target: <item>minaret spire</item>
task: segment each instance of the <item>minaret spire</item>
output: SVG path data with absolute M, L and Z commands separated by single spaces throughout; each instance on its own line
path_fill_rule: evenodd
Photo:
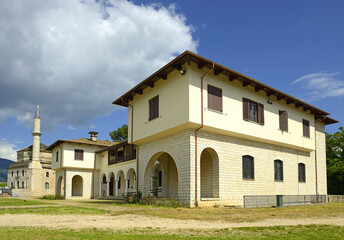
M 32 160 L 30 163 L 31 168 L 42 168 L 40 162 L 40 136 L 42 135 L 40 131 L 40 122 L 39 109 L 39 105 L 37 105 L 36 112 L 34 120 L 34 128 L 32 133 L 33 137 L 32 154 Z

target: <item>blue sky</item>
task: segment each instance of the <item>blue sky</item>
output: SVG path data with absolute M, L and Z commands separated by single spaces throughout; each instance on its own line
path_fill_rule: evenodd
M 344 102 L 344 1 L 291 0 L 271 1 L 266 0 L 220 1 L 141 1 L 137 0 L 130 2 L 123 0 L 105 1 L 47 1 L 43 3 L 37 0 L 27 3 L 15 0 L 0 2 L 0 22 L 5 22 L 0 27 L 0 157 L 13 158 L 15 151 L 32 144 L 32 118 L 37 104 L 41 105 L 42 133 L 42 142 L 48 145 L 59 139 L 68 139 L 87 137 L 90 130 L 98 130 L 100 139 L 110 139 L 108 133 L 127 122 L 127 110 L 110 104 L 113 100 L 171 60 L 176 55 L 186 50 L 190 50 L 216 62 L 305 101 L 327 112 L 341 123 L 328 126 L 327 131 L 331 133 L 337 131 L 344 120 L 344 113 L 341 106 Z

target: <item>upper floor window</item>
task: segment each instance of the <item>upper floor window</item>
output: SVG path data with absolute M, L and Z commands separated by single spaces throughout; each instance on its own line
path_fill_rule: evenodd
M 49 177 L 49 172 L 46 172 L 46 177 Z
M 222 112 L 222 89 L 209 85 L 208 86 L 208 109 L 214 110 L 217 111 Z
M 254 158 L 252 156 L 246 155 L 242 157 L 242 163 L 243 179 L 254 179 Z
M 243 119 L 245 120 L 259 123 L 260 125 L 264 125 L 264 105 L 260 103 L 255 102 L 245 98 L 243 98 Z
M 24 176 L 25 171 L 23 169 L 22 172 L 22 176 Z
M 22 181 L 22 187 L 24 190 L 24 181 Z
M 56 155 L 56 162 L 58 162 L 59 158 L 59 152 L 57 150 Z
M 15 183 L 11 182 L 11 188 L 14 188 L 14 184 Z
M 299 163 L 298 166 L 298 178 L 299 182 L 305 182 L 306 178 L 305 169 L 305 164 L 301 163 Z
M 283 181 L 283 161 L 279 160 L 274 160 L 274 177 L 275 181 Z
M 159 95 L 158 95 L 153 98 L 149 100 L 149 120 L 152 120 L 158 117 L 159 117 Z
M 49 183 L 47 182 L 45 182 L 45 189 L 49 189 Z
M 309 121 L 304 119 L 302 120 L 303 126 L 303 136 L 306 137 L 310 137 Z
M 74 151 L 75 155 L 74 159 L 77 160 L 83 160 L 84 150 L 76 149 Z
M 287 111 L 279 111 L 279 129 L 283 131 L 288 131 L 288 115 Z
M 12 178 L 14 173 L 12 170 L 12 174 L 11 172 Z
M 19 176 L 19 171 L 17 169 L 17 176 Z M 18 188 L 19 188 L 19 187 L 18 186 Z

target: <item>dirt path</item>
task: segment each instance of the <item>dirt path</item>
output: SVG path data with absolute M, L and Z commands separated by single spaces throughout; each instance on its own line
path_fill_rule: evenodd
M 58 229 L 76 229 L 91 228 L 104 229 L 121 230 L 133 228 L 158 228 L 167 230 L 172 229 L 216 229 L 238 227 L 254 227 L 300 225 L 320 224 L 344 226 L 344 218 L 318 219 L 281 219 L 267 220 L 249 223 L 250 222 L 236 223 L 213 222 L 193 220 L 183 220 L 154 217 L 134 215 L 106 216 L 93 215 L 89 216 L 85 215 L 44 215 L 30 214 L 16 215 L 6 214 L 1 216 L 0 221 L 0 226 L 9 226 L 44 227 Z

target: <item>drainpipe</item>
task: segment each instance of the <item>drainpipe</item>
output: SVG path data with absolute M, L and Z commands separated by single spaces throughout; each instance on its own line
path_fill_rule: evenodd
M 139 146 L 136 146 L 136 170 L 137 168 L 136 173 L 136 193 L 138 193 L 138 185 L 139 167 L 138 163 L 139 159 Z M 128 103 L 123 100 L 123 98 L 121 98 L 121 101 L 125 104 L 126 104 L 131 107 L 132 111 L 130 112 L 132 113 L 131 116 L 131 144 L 133 144 L 133 122 L 134 112 L 134 108 L 131 104 L 130 105 L 128 100 Z
M 201 78 L 201 126 L 195 130 L 195 206 L 198 207 L 197 194 L 197 185 L 198 187 L 197 180 L 197 144 L 197 134 L 200 129 L 203 128 L 204 124 L 203 123 L 203 78 L 211 72 L 215 67 L 215 63 L 213 63 L 212 68 L 204 74 Z
M 319 195 L 318 190 L 318 180 L 317 163 L 317 137 L 316 133 L 317 131 L 316 127 L 317 121 L 315 119 L 315 127 L 314 125 L 315 129 L 315 179 L 316 191 L 317 203 L 319 199 L 318 198 Z M 325 116 L 324 118 L 320 119 L 318 122 L 319 123 L 324 121 L 325 120 Z

